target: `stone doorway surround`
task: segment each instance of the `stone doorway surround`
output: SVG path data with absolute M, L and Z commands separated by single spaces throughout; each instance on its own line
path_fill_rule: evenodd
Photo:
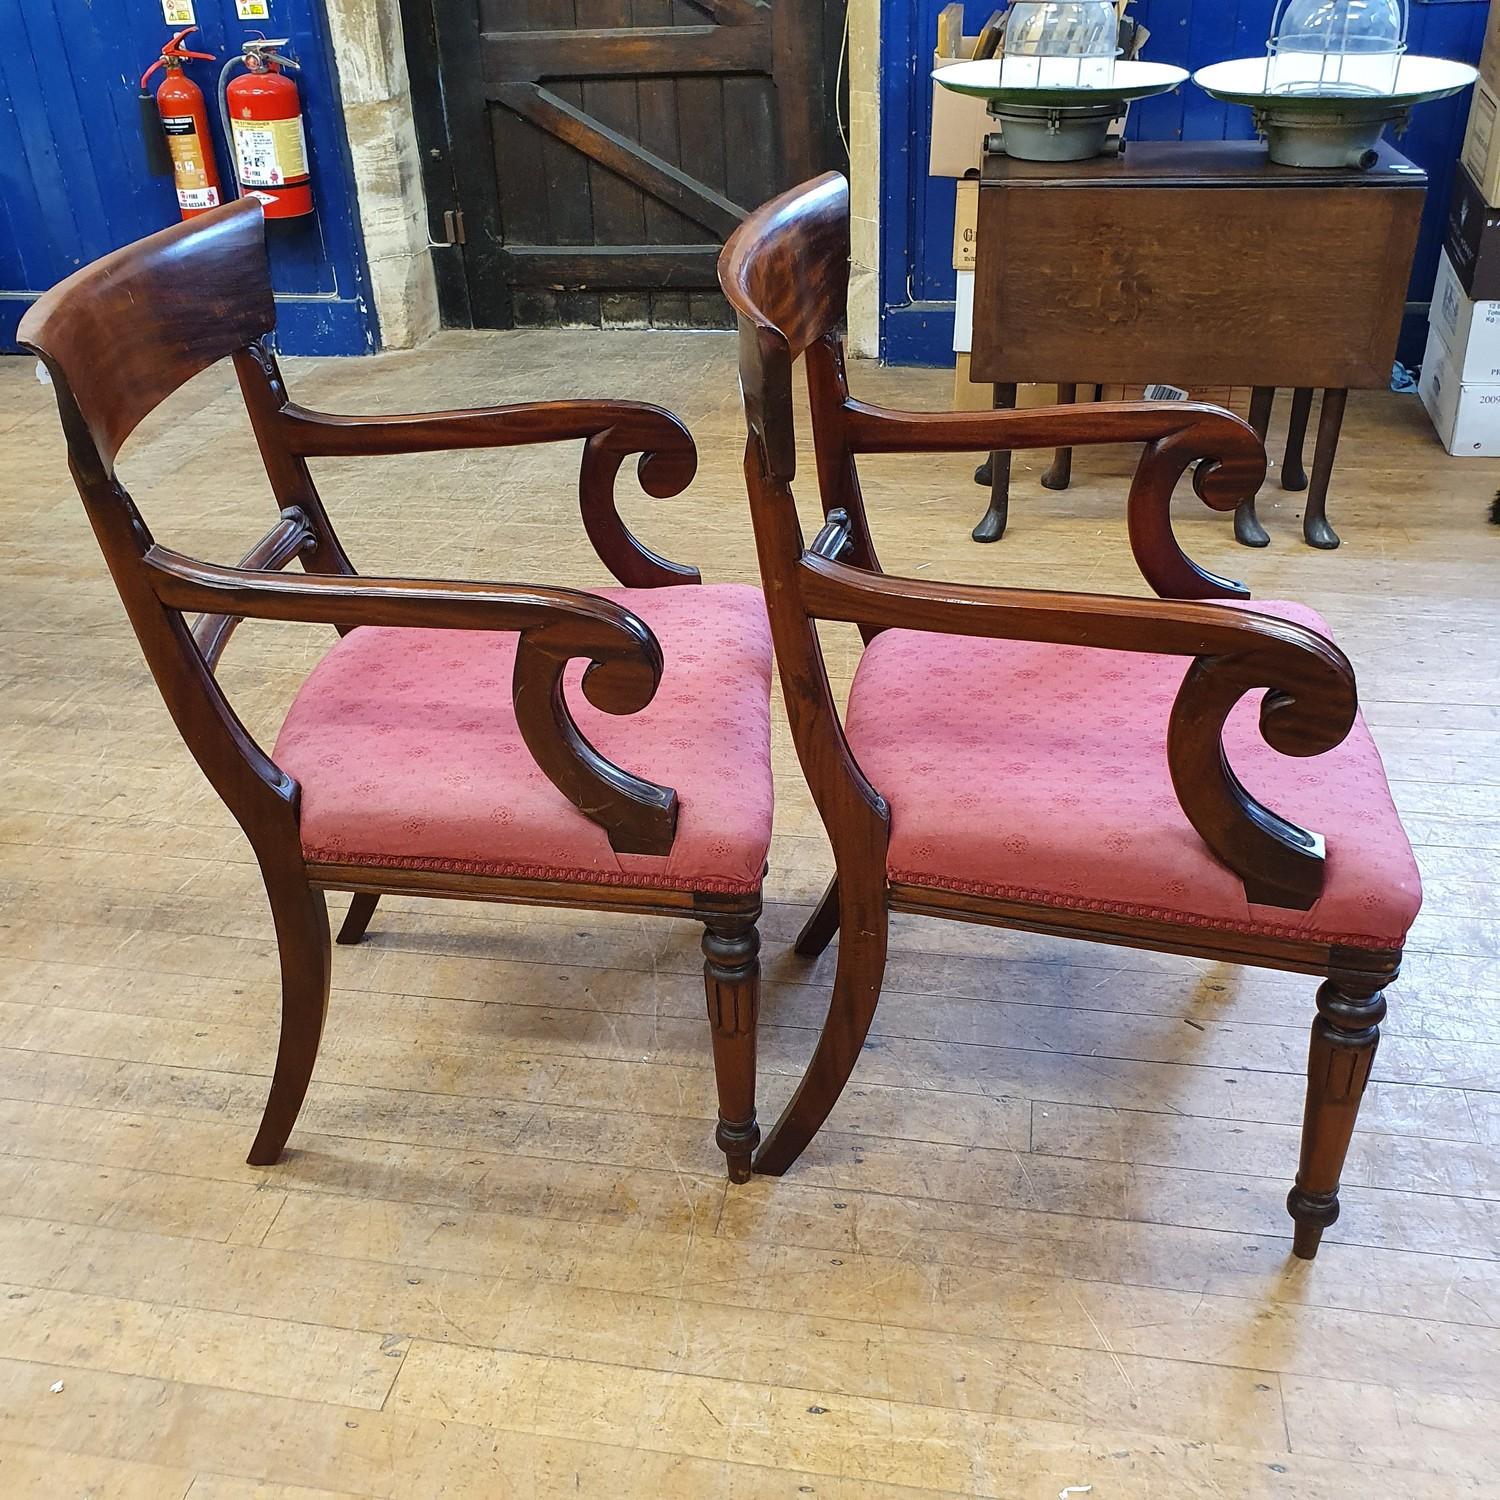
M 848 316 L 849 352 L 860 357 L 879 358 L 880 329 L 879 270 L 881 187 L 880 158 L 880 0 L 848 0 L 845 60 L 848 80 L 851 205 L 851 273 Z
M 421 342 L 439 329 L 436 281 L 431 258 L 427 212 L 398 0 L 326 0 L 329 34 L 337 66 L 372 295 L 383 349 L 405 349 Z

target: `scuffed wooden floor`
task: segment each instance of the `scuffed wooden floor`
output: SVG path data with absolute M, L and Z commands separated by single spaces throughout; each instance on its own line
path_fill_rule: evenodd
M 51 395 L 20 359 L 0 361 L 0 521 L 6 537 L 0 625 L 0 1496 L 137 1500 L 328 1500 L 328 1496 L 910 1500 L 943 1494 L 1050 1500 L 1066 1485 L 1091 1485 L 1090 1500 L 1500 1495 L 1500 875 L 1500 531 L 1481 523 L 1500 465 L 1445 458 L 1413 397 L 1356 396 L 1331 509 L 1345 548 L 1316 555 L 1297 540 L 1298 498 L 1266 491 L 1271 551 L 1236 549 L 1226 520 L 1179 500 L 1184 543 L 1205 564 L 1324 610 L 1352 656 L 1428 885 L 1346 1178 L 1345 1212 L 1314 1266 L 1292 1261 L 1282 1200 L 1294 1169 L 1311 981 L 1027 936 L 898 919 L 886 995 L 854 1086 L 810 1153 L 787 1178 L 728 1190 L 711 1139 L 713 1087 L 693 925 L 542 911 L 387 901 L 364 948 L 337 951 L 330 1031 L 291 1155 L 275 1170 L 243 1166 L 274 1050 L 276 993 L 271 927 L 245 843 L 182 749 L 146 674 L 66 476 Z M 644 537 L 716 578 L 753 578 L 731 339 L 707 334 L 446 334 L 421 351 L 368 361 L 291 361 L 294 393 L 335 410 L 394 410 L 567 394 L 642 395 L 682 412 L 704 456 L 687 497 L 623 505 Z M 587 584 L 604 581 L 576 522 L 574 445 L 527 451 L 321 464 L 324 494 L 362 570 Z M 1130 451 L 1083 453 L 1066 497 L 1038 488 L 1044 454 L 1020 458 L 1011 537 L 987 550 L 966 540 L 983 502 L 964 456 L 869 461 L 865 484 L 886 567 L 923 576 L 1140 593 L 1123 537 Z M 149 422 L 121 465 L 157 536 L 229 561 L 268 523 L 268 498 L 228 370 L 208 373 Z M 788 952 L 831 861 L 782 728 L 766 949 L 761 1118 L 774 1119 L 811 1047 L 832 972 Z M 266 735 L 326 638 L 315 630 L 247 625 L 223 670 L 249 725 Z M 888 402 L 943 406 L 947 375 L 859 369 L 857 385 Z M 830 665 L 847 681 L 853 638 L 829 632 Z

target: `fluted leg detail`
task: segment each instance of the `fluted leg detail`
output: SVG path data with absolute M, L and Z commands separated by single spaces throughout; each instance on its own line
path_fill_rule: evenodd
M 1379 1025 L 1386 1013 L 1386 1002 L 1381 989 L 1360 990 L 1328 980 L 1320 987 L 1317 998 L 1318 1016 L 1313 1022 L 1308 1065 L 1308 1085 L 1299 1170 L 1286 1204 L 1295 1222 L 1294 1253 L 1305 1260 L 1315 1257 L 1324 1230 L 1339 1218 L 1339 1182 L 1363 1094 L 1370 1075 L 1379 1040 Z
M 759 938 L 755 916 L 736 915 L 708 919 L 701 945 L 705 956 L 704 974 L 719 1104 L 716 1142 L 726 1155 L 729 1179 L 737 1184 L 750 1180 L 752 1155 L 760 1139 L 755 1106 L 756 1045 L 759 999 Z

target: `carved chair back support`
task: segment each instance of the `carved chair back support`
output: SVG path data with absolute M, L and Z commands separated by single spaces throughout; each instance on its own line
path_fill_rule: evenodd
M 619 855 L 667 855 L 675 848 L 678 792 L 605 759 L 579 730 L 562 686 L 569 662 L 583 658 L 582 694 L 591 705 L 612 715 L 635 715 L 651 703 L 665 670 L 661 645 L 641 616 L 613 598 L 549 587 L 358 577 L 308 472 L 308 459 L 584 440 L 578 491 L 584 528 L 597 553 L 628 592 L 699 583 L 697 570 L 661 558 L 632 535 L 616 511 L 613 486 L 622 462 L 635 453 L 641 487 L 658 498 L 683 491 L 697 468 L 692 436 L 670 412 L 636 402 L 576 400 L 399 416 L 332 416 L 290 402 L 269 340 L 275 320 L 261 209 L 252 197 L 164 231 L 90 264 L 39 298 L 23 319 L 19 337 L 46 365 L 54 383 L 74 481 L 152 673 L 184 741 L 245 832 L 266 879 L 281 953 L 284 997 L 282 1037 L 271 1098 L 250 1160 L 276 1161 L 305 1093 L 327 1003 L 329 950 L 324 888 L 357 892 L 340 940 L 359 941 L 382 890 L 697 915 L 708 927 L 710 997 L 737 999 L 740 1022 L 754 1011 L 756 891 L 727 895 L 621 879 L 610 885 L 445 875 L 441 870 L 323 867 L 303 855 L 298 784 L 253 740 L 214 678 L 217 662 L 241 619 L 266 618 L 332 625 L 343 636 L 359 625 L 515 634 L 511 702 L 516 730 L 538 768 Z M 158 544 L 114 467 L 121 447 L 145 417 L 193 376 L 231 357 L 280 515 L 236 567 L 201 561 Z M 753 1125 L 754 1032 L 737 1029 L 731 1003 L 726 1039 L 714 1033 L 723 1107 L 720 1132 L 734 1176 L 747 1176 Z M 769 784 L 769 750 L 764 766 L 746 769 Z
M 1340 745 L 1356 722 L 1357 695 L 1349 661 L 1325 636 L 1288 619 L 1207 601 L 1243 600 L 1245 589 L 1198 566 L 1178 546 L 1169 520 L 1173 490 L 1189 468 L 1200 500 L 1226 512 L 1258 488 L 1265 472 L 1265 448 L 1247 424 L 1227 411 L 1195 403 L 1133 403 L 969 413 L 917 413 L 881 408 L 850 396 L 840 335 L 848 284 L 848 188 L 841 175 L 827 174 L 768 203 L 736 230 L 720 260 L 720 282 L 739 319 L 739 371 L 748 428 L 745 474 L 769 614 L 797 753 L 832 842 L 837 875 L 797 945 L 809 955 L 842 933 L 830 1013 L 807 1074 L 756 1160 L 757 1171 L 783 1172 L 810 1141 L 848 1078 L 873 1015 L 883 976 L 889 910 L 900 909 L 1333 974 L 1354 994 L 1374 995 L 1395 973 L 1400 951 L 1348 955 L 1322 944 L 1192 932 L 1168 922 L 1104 917 L 901 884 L 886 875 L 892 821 L 886 799 L 860 768 L 831 691 L 815 626 L 820 619 L 854 623 L 868 645 L 890 629 L 1186 658 L 1167 730 L 1171 782 L 1183 812 L 1213 855 L 1240 879 L 1248 902 L 1299 912 L 1313 908 L 1325 885 L 1324 839 L 1258 802 L 1235 777 L 1222 746 L 1226 720 L 1245 694 L 1261 690 L 1260 735 L 1284 756 L 1315 756 Z M 1130 546 L 1156 600 L 974 587 L 884 575 L 871 538 L 856 467 L 858 454 L 1003 450 L 1128 442 L 1144 446 L 1126 505 Z M 1314 1159 L 1299 1179 L 1297 1249 L 1310 1255 L 1329 1216 L 1352 1107 L 1331 1126 L 1309 1127 Z M 809 543 L 798 520 L 792 486 L 797 470 L 791 391 L 793 364 L 804 357 L 824 526 Z
M 235 620 L 211 617 L 198 640 L 183 613 L 162 598 L 148 560 L 158 550 L 146 522 L 114 471 L 118 451 L 139 423 L 189 379 L 265 337 L 274 328 L 274 306 L 265 262 L 263 220 L 257 203 L 248 199 L 202 228 L 185 222 L 165 232 L 145 255 L 133 245 L 94 263 L 38 300 L 25 319 L 21 338 L 42 359 L 51 375 L 67 440 L 69 460 L 85 509 L 155 679 L 179 730 L 205 773 L 247 832 L 262 859 L 275 859 L 295 843 L 295 785 L 272 764 L 237 720 L 212 674 Z M 285 514 L 247 566 L 278 567 L 312 547 L 315 521 L 304 512 Z

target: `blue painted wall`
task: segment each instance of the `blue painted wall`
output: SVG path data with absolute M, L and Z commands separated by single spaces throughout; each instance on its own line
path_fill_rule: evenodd
M 951 364 L 954 182 L 927 177 L 930 124 L 930 61 L 942 0 L 882 0 L 882 354 L 890 363 Z M 1132 13 L 1151 29 L 1146 57 L 1194 69 L 1225 58 L 1263 53 L 1275 0 L 1136 0 Z M 1467 90 L 1457 98 L 1419 107 L 1399 148 L 1429 172 L 1431 184 L 1409 295 L 1412 302 L 1425 303 L 1431 295 L 1451 181 L 1466 124 L 1470 96 Z M 1253 134 L 1248 110 L 1218 104 L 1189 82 L 1176 92 L 1133 109 L 1128 135 L 1143 139 L 1248 138 Z M 1489 6 L 1486 0 L 1412 0 L 1409 43 L 1412 51 L 1476 62 Z M 975 33 L 1000 0 L 966 0 L 967 32 Z M 1420 336 L 1403 338 L 1403 358 L 1420 359 Z
M 147 174 L 138 101 L 138 80 L 170 35 L 159 0 L 0 0 L 0 349 L 13 348 L 16 324 L 34 296 L 89 260 L 179 219 L 171 179 Z M 374 347 L 376 327 L 369 297 L 339 96 L 320 0 L 272 0 L 269 23 L 240 23 L 232 0 L 196 0 L 199 31 L 187 44 L 222 58 L 246 35 L 288 36 L 304 71 L 295 76 L 301 92 L 316 206 L 313 216 L 268 224 L 280 348 L 291 353 L 366 353 Z M 221 179 L 229 177 L 229 152 L 217 133 L 217 63 L 189 63 L 189 75 L 205 92 L 214 121 Z

